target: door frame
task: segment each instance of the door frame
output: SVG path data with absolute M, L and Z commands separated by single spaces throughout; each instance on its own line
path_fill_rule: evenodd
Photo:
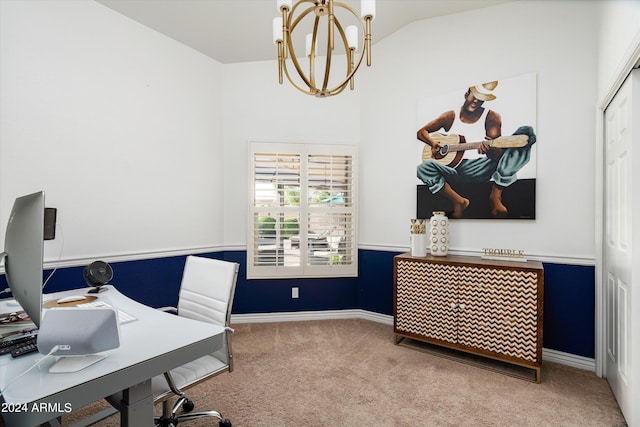
M 605 374 L 606 350 L 606 326 L 605 317 L 606 311 L 605 278 L 606 272 L 604 266 L 604 211 L 605 207 L 604 200 L 604 131 L 604 115 L 605 111 L 633 69 L 640 67 L 640 33 L 638 33 L 632 43 L 632 48 L 628 52 L 609 87 L 608 91 L 598 105 L 596 115 L 595 185 L 595 231 L 596 243 L 595 252 L 596 256 L 595 275 L 596 288 L 595 303 L 595 372 L 600 378 Z

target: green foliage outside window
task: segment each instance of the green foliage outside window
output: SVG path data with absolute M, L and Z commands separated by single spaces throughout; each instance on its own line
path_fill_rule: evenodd
M 261 236 L 276 236 L 275 224 L 276 226 L 276 219 L 272 217 L 260 217 L 258 220 L 258 234 Z
M 284 220 L 283 229 L 283 234 L 288 237 L 291 236 L 300 234 L 299 233 L 299 224 L 296 218 L 288 218 Z
M 276 226 L 277 222 L 275 218 L 271 217 L 260 217 L 258 220 L 258 228 L 260 236 L 267 236 L 276 237 Z M 299 234 L 299 224 L 296 218 L 286 218 L 283 222 L 282 229 L 281 234 L 282 232 L 283 237 L 288 237 Z

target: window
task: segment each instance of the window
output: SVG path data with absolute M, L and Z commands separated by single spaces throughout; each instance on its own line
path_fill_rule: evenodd
M 351 145 L 297 144 L 255 142 L 250 144 L 250 175 L 247 259 L 247 278 L 357 276 L 356 218 L 356 147 Z

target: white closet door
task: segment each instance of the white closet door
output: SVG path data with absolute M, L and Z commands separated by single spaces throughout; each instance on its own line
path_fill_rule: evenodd
M 635 70 L 630 75 L 605 111 L 604 208 L 604 248 L 606 327 L 606 359 L 605 374 L 627 421 L 630 426 L 640 425 L 640 408 L 637 403 L 640 390 L 640 322 L 640 283 L 636 283 L 640 278 L 638 265 L 634 261 L 632 250 L 633 243 L 639 241 L 634 235 L 632 224 L 633 214 L 637 217 L 640 212 L 640 198 L 637 193 L 640 187 L 639 173 L 632 168 L 640 169 L 640 107 L 640 70 Z M 636 225 L 636 237 L 640 231 Z M 636 251 L 640 250 L 636 243 Z

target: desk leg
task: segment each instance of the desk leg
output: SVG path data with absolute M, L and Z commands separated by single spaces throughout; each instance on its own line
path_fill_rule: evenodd
M 123 391 L 122 405 L 120 409 L 121 415 L 121 427 L 153 426 L 153 399 L 150 379 L 141 383 L 135 385 Z

